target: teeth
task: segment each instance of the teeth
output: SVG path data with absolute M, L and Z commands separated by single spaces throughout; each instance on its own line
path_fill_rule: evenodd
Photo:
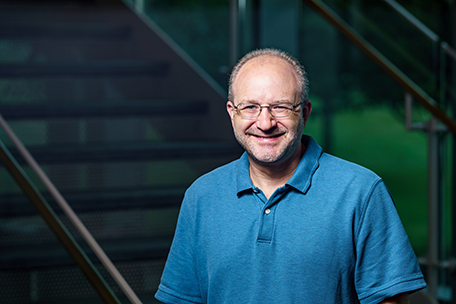
M 267 139 L 272 138 L 280 137 L 280 136 L 284 134 L 278 134 L 270 136 L 263 136 L 255 134 L 247 134 L 245 135 L 255 136 L 255 137 Z
M 258 136 L 256 137 L 267 139 L 279 137 L 279 135 L 273 135 L 275 136 L 270 136 L 266 137 L 262 136 Z

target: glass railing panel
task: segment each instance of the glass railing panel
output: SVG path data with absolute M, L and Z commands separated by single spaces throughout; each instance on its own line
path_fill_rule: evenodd
M 434 62 L 434 46 L 431 40 L 413 25 L 408 22 L 391 8 L 385 1 L 378 1 L 374 3 L 366 1 L 333 1 L 329 0 L 324 2 L 335 11 L 352 27 L 402 71 L 429 94 L 435 96 L 435 75 L 434 70 L 436 62 Z
M 229 61 L 230 56 L 229 51 L 229 39 L 230 35 L 229 30 L 230 25 L 229 6 L 229 1 L 206 1 L 202 0 L 182 1 L 152 0 L 145 0 L 141 1 L 133 0 L 125 0 L 124 2 L 134 9 L 139 9 L 155 23 L 172 39 L 215 80 L 224 88 L 226 88 L 230 64 Z

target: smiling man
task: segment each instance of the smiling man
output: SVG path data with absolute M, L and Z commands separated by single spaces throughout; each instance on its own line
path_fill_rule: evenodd
M 308 82 L 304 69 L 295 59 L 278 50 L 262 49 L 250 53 L 243 57 L 234 68 L 230 79 L 228 111 L 236 138 L 246 151 L 240 158 L 201 177 L 187 190 L 182 205 L 174 238 L 156 298 L 165 303 L 397 303 L 408 303 L 408 294 L 426 286 L 407 236 L 403 228 L 390 195 L 381 178 L 369 170 L 322 152 L 321 147 L 310 137 L 302 134 L 313 105 L 308 99 Z
M 292 65 L 283 59 L 275 56 L 259 56 L 253 59 L 245 58 L 245 63 L 240 62 L 241 69 L 235 68 L 232 74 L 230 100 L 227 105 L 236 138 L 246 151 L 250 161 L 250 176 L 254 185 L 258 186 L 268 198 L 278 187 L 283 185 L 291 177 L 303 154 L 306 147 L 300 143 L 305 123 L 311 111 L 311 102 L 301 95 L 306 91 L 302 90 L 304 84 L 299 78 Z

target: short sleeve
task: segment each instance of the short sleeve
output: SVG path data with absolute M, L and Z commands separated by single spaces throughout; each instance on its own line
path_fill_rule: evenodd
M 188 304 L 191 303 L 202 303 L 194 256 L 194 222 L 190 205 L 190 201 L 186 193 L 181 207 L 173 241 L 162 276 L 158 290 L 154 297 L 160 301 L 166 303 Z
M 400 293 L 416 291 L 426 286 L 414 252 L 407 235 L 403 227 L 391 196 L 383 182 L 379 180 L 373 187 L 360 214 L 355 230 L 356 251 L 355 284 L 359 299 L 362 304 L 378 303 L 386 298 L 391 297 Z

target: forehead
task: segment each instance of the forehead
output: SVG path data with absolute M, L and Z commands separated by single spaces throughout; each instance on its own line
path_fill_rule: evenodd
M 292 74 L 296 73 L 293 67 L 289 62 L 282 58 L 276 56 L 270 55 L 260 55 L 262 56 L 255 57 L 247 61 L 240 69 L 238 73 L 238 76 L 242 74 L 248 73 L 250 71 L 254 69 L 267 69 L 281 71 L 287 71 Z
M 271 92 L 279 89 L 286 92 L 294 94 L 299 89 L 298 84 L 298 77 L 292 65 L 284 59 L 274 56 L 267 55 L 253 58 L 248 61 L 242 66 L 233 82 L 233 90 L 235 94 L 251 93 L 254 90 L 260 90 L 265 93 L 270 91 Z

